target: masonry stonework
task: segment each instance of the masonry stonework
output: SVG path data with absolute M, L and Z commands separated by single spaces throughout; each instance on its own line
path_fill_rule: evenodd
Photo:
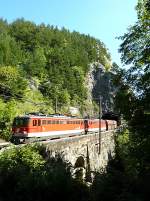
M 64 159 L 68 161 L 72 164 L 73 168 L 84 168 L 85 170 L 90 172 L 95 171 L 100 171 L 101 168 L 105 168 L 110 158 L 114 156 L 115 145 L 114 140 L 114 131 L 107 131 L 101 133 L 101 149 L 99 153 L 99 134 L 91 134 L 78 136 L 67 138 L 59 139 L 51 141 L 46 145 L 47 149 L 51 154 L 53 156 L 54 156 L 59 153 L 63 155 Z

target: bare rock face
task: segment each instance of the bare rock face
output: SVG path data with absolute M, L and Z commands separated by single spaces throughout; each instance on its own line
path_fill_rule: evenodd
M 87 88 L 88 96 L 88 102 L 91 102 L 92 104 L 92 100 L 95 100 L 98 104 L 98 100 L 100 96 L 101 98 L 102 108 L 103 112 L 113 111 L 113 98 L 115 91 L 115 90 L 111 81 L 111 72 L 107 72 L 102 64 L 96 62 L 91 64 L 90 65 L 90 70 L 87 76 L 85 84 Z

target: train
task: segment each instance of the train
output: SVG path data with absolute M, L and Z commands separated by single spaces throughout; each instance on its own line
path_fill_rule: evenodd
M 15 117 L 12 126 L 12 135 L 11 142 L 17 144 L 38 141 L 53 139 L 56 139 L 64 137 L 70 137 L 91 133 L 95 133 L 100 131 L 98 130 L 104 131 L 113 130 L 117 128 L 117 121 L 114 120 L 92 119 L 85 118 L 85 119 L 69 116 L 59 114 L 47 115 L 31 113 L 26 115 Z

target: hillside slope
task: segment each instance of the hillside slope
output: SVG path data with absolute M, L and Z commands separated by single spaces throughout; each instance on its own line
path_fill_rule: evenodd
M 0 117 L 1 121 L 0 125 L 1 131 L 4 136 L 4 130 L 9 127 L 14 116 L 19 114 L 23 114 L 26 112 L 38 111 L 46 113 L 50 113 L 55 112 L 56 102 L 57 104 L 57 112 L 68 113 L 70 106 L 79 108 L 80 114 L 78 115 L 84 115 L 84 111 L 89 110 L 88 105 L 94 103 L 90 103 L 88 96 L 90 91 L 87 82 L 88 75 L 91 71 L 91 63 L 98 63 L 104 66 L 108 70 L 110 67 L 110 55 L 103 42 L 88 35 L 81 34 L 77 32 L 71 32 L 65 28 L 59 29 L 53 26 L 43 24 L 37 25 L 32 22 L 19 19 L 9 24 L 5 21 L 1 19 L 0 22 L 0 98 L 0 107 L 1 113 Z

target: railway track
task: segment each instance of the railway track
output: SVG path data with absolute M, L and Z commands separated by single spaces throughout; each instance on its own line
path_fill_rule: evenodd
M 63 140 L 68 141 L 72 138 L 87 136 L 87 134 L 85 135 L 82 134 L 82 135 L 69 136 L 65 137 L 57 138 L 53 138 L 45 140 L 39 140 L 31 142 L 25 143 L 16 144 L 16 145 L 10 142 L 5 141 L 1 139 L 0 140 L 0 152 L 10 148 L 13 146 L 25 146 L 23 145 L 38 143 L 47 144 L 52 142 L 52 143 L 54 142 Z M 99 135 L 99 133 L 97 132 L 93 133 L 89 133 L 88 135 L 95 134 Z M 110 132 L 108 131 L 102 131 L 101 133 Z M 117 132 L 117 129 L 116 130 Z

